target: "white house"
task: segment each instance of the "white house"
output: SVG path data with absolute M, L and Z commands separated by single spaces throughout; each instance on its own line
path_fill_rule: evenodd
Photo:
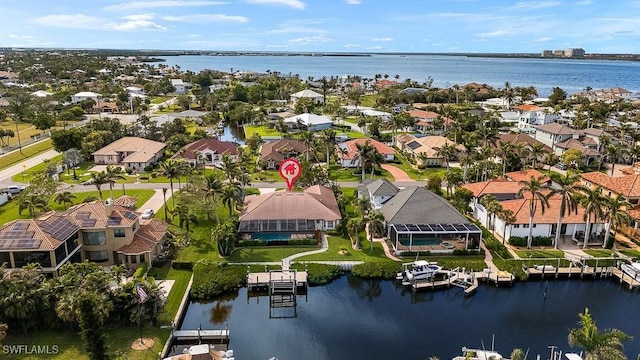
M 30 94 L 35 97 L 42 98 L 47 97 L 52 95 L 52 93 L 46 91 L 40 90 L 33 92 Z
M 312 90 L 307 89 L 293 94 L 290 97 L 292 104 L 296 104 L 298 100 L 302 99 L 303 98 L 307 98 L 311 100 L 313 104 L 323 104 L 324 102 L 324 96 Z
M 558 116 L 552 113 L 550 113 L 548 109 L 544 109 L 536 105 L 522 104 L 514 107 L 518 114 L 518 128 L 528 128 L 534 126 L 539 126 L 555 122 Z
M 360 162 L 357 157 L 358 151 L 357 145 L 362 146 L 368 142 L 382 155 L 385 161 L 393 161 L 395 157 L 395 153 L 394 149 L 379 141 L 371 139 L 354 139 L 336 145 L 338 155 L 341 165 L 346 168 L 354 168 L 360 166 Z
M 92 99 L 96 104 L 100 102 L 102 95 L 97 93 L 91 92 L 80 92 L 75 94 L 71 96 L 71 101 L 73 104 L 80 103 L 88 99 Z
M 175 89 L 174 93 L 179 94 L 185 94 L 190 86 L 189 87 L 190 84 L 183 82 L 182 79 L 172 79 L 170 80 L 171 84 Z
M 398 188 L 386 179 L 378 179 L 376 180 L 366 179 L 364 183 L 357 188 L 359 198 L 369 199 L 372 209 L 379 210 L 385 203 L 399 192 L 399 188 Z
M 286 118 L 283 121 L 291 128 L 299 128 L 300 124 L 304 126 L 309 131 L 315 131 L 322 130 L 330 128 L 333 124 L 332 119 L 326 116 L 311 114 L 310 112 L 301 114 Z

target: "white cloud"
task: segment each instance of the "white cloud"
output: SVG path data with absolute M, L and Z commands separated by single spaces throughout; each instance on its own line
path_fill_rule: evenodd
M 47 26 L 68 28 L 81 29 L 93 29 L 100 28 L 103 22 L 100 18 L 79 14 L 71 15 L 73 14 L 58 14 L 56 15 L 49 15 L 31 19 L 31 21 L 37 24 Z
M 305 9 L 306 5 L 305 3 L 299 0 L 247 0 L 248 3 L 259 4 L 260 4 L 283 5 L 298 9 L 303 10 Z
M 377 46 L 372 46 L 365 48 L 368 50 L 379 50 L 383 49 L 383 46 L 379 45 L 375 45 Z
M 346 3 L 350 5 L 357 5 L 361 4 L 361 0 L 346 0 Z
M 546 42 L 551 41 L 554 39 L 550 37 L 540 37 L 542 38 L 538 38 L 531 41 L 538 42 Z
M 322 43 L 333 42 L 333 40 L 326 37 L 326 36 L 321 35 L 318 35 L 314 36 L 297 38 L 289 40 L 290 45 L 291 44 L 302 45 L 307 45 L 318 44 Z
M 360 45 L 356 44 L 345 44 L 344 47 L 347 48 L 357 48 L 361 47 Z
M 127 21 L 119 23 L 109 23 L 105 24 L 105 28 L 109 29 L 122 31 L 139 30 L 159 30 L 163 31 L 168 29 L 152 21 L 155 15 L 151 14 L 138 14 L 136 15 L 129 15 L 122 18 Z
M 24 39 L 29 40 L 34 39 L 34 37 L 29 35 L 23 35 L 9 34 L 7 37 L 14 39 Z
M 393 40 L 394 39 L 390 37 L 386 37 L 384 38 L 375 38 L 371 39 L 374 41 L 383 42 L 388 42 Z
M 575 2 L 575 5 L 580 6 L 588 6 L 592 4 L 592 1 L 590 0 L 581 0 L 583 1 L 579 1 Z
M 243 16 L 235 16 L 223 14 L 191 14 L 193 15 L 173 16 L 165 16 L 163 20 L 178 22 L 196 23 L 213 22 L 230 22 L 245 23 L 249 21 L 249 19 Z
M 483 33 L 479 33 L 475 35 L 475 36 L 483 38 L 492 37 L 498 37 L 510 35 L 511 34 L 507 31 L 503 30 L 498 30 L 496 31 Z
M 107 6 L 103 9 L 108 11 L 115 10 L 126 10 L 137 9 L 152 8 L 175 7 L 189 7 L 198 6 L 221 5 L 228 4 L 228 2 L 212 1 L 189 1 L 167 0 L 161 0 L 157 1 L 133 1 L 126 3 L 116 4 Z
M 297 33 L 315 33 L 320 34 L 328 32 L 324 29 L 296 26 L 285 26 L 280 28 L 271 30 L 266 33 L 272 34 L 276 34 Z
M 535 9 L 539 9 L 559 6 L 562 4 L 558 1 L 531 1 L 529 2 L 519 2 L 513 5 L 512 8 L 515 9 L 524 9 L 528 10 Z
M 267 48 L 289 48 L 289 45 L 281 44 L 269 44 L 271 45 L 266 45 Z

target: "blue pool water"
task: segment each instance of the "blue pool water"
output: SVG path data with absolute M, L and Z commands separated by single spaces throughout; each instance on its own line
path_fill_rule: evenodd
M 414 239 L 411 243 L 414 246 L 430 246 L 439 245 L 443 242 L 441 241 L 443 240 L 431 238 L 433 239 Z M 410 245 L 410 241 L 407 239 L 402 239 L 399 243 L 405 246 L 409 246 Z
M 252 234 L 251 238 L 252 240 L 273 241 L 277 241 L 284 240 L 286 241 L 291 240 L 291 233 L 285 232 L 265 232 L 261 233 L 256 233 Z

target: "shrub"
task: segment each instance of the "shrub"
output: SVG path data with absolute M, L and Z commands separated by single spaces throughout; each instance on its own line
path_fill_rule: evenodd
M 536 236 L 532 238 L 532 246 L 551 246 L 552 244 L 552 238 L 548 237 Z M 509 243 L 514 246 L 527 246 L 527 242 L 528 238 L 526 237 L 517 237 L 513 236 L 509 238 Z
M 489 237 L 484 239 L 485 245 L 492 253 L 503 259 L 509 259 L 513 257 L 506 247 L 501 242 L 496 239 L 492 237 Z
M 308 273 L 308 282 L 310 286 L 324 285 L 329 283 L 341 276 L 343 272 L 339 266 L 326 264 L 304 263 L 296 263 L 291 266 L 291 268 L 300 271 L 306 270 Z
M 145 274 L 146 274 L 148 269 L 148 265 L 146 262 L 142 262 L 138 268 L 136 270 L 133 276 L 135 278 L 139 279 L 143 278 Z
M 153 171 L 154 170 L 154 166 L 152 165 L 148 165 L 143 168 L 143 169 L 145 172 L 149 172 L 148 173 Z
M 315 245 L 317 244 L 317 240 L 314 238 L 310 238 L 306 239 L 294 240 L 289 240 L 288 243 L 288 245 L 294 245 L 298 246 L 305 245 Z
M 387 279 L 395 279 L 397 273 L 401 271 L 402 267 L 401 263 L 397 262 L 371 262 L 367 263 L 359 264 L 353 266 L 352 271 L 352 275 L 364 278 Z
M 246 281 L 247 267 L 239 265 L 227 265 L 229 264 L 205 260 L 199 260 L 193 268 L 193 282 L 190 294 L 193 299 L 209 299 L 228 291 L 234 290 L 244 285 Z
M 172 268 L 177 269 L 182 269 L 191 270 L 195 267 L 194 266 L 193 262 L 173 261 L 172 264 Z

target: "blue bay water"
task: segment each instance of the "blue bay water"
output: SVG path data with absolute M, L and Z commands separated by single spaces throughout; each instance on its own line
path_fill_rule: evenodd
M 571 94 L 582 91 L 587 87 L 595 89 L 621 87 L 634 92 L 640 91 L 640 62 L 605 60 L 510 58 L 495 58 L 435 55 L 373 55 L 364 57 L 356 56 L 176 56 L 164 57 L 168 66 L 178 65 L 183 70 L 198 72 L 204 69 L 211 69 L 225 72 L 243 70 L 258 72 L 277 71 L 286 74 L 298 74 L 302 79 L 349 75 L 356 75 L 373 79 L 376 74 L 387 74 L 392 81 L 396 74 L 400 76 L 400 80 L 411 79 L 421 83 L 433 78 L 433 86 L 446 88 L 455 85 L 464 85 L 471 82 L 483 83 L 498 88 L 504 87 L 506 81 L 512 86 L 535 86 L 540 96 L 549 96 L 553 87 L 559 87 Z
M 555 280 L 518 283 L 512 288 L 497 288 L 489 285 L 480 287 L 475 295 L 464 297 L 460 288 L 414 293 L 393 281 L 365 280 L 350 276 L 344 276 L 329 285 L 310 288 L 307 297 L 298 296 L 297 318 L 269 319 L 269 297 L 247 298 L 246 288 L 238 290 L 237 296 L 207 303 L 190 302 L 181 329 L 218 329 L 228 324 L 230 332 L 230 345 L 238 359 L 268 359 L 274 355 L 280 360 L 299 359 L 312 360 L 337 359 L 427 359 L 433 355 L 445 360 L 461 354 L 462 346 L 490 349 L 493 334 L 497 351 L 507 358 L 515 347 L 529 350 L 529 360 L 540 354 L 542 359 L 548 359 L 548 346 L 554 345 L 565 351 L 580 351 L 567 345 L 568 329 L 577 327 L 578 314 L 588 307 L 600 329 L 617 328 L 633 336 L 633 340 L 625 343 L 625 352 L 630 360 L 640 355 L 640 313 L 637 309 L 640 302 L 640 293 L 627 290 L 613 280 Z M 221 315 L 221 309 L 228 310 L 228 319 Z

